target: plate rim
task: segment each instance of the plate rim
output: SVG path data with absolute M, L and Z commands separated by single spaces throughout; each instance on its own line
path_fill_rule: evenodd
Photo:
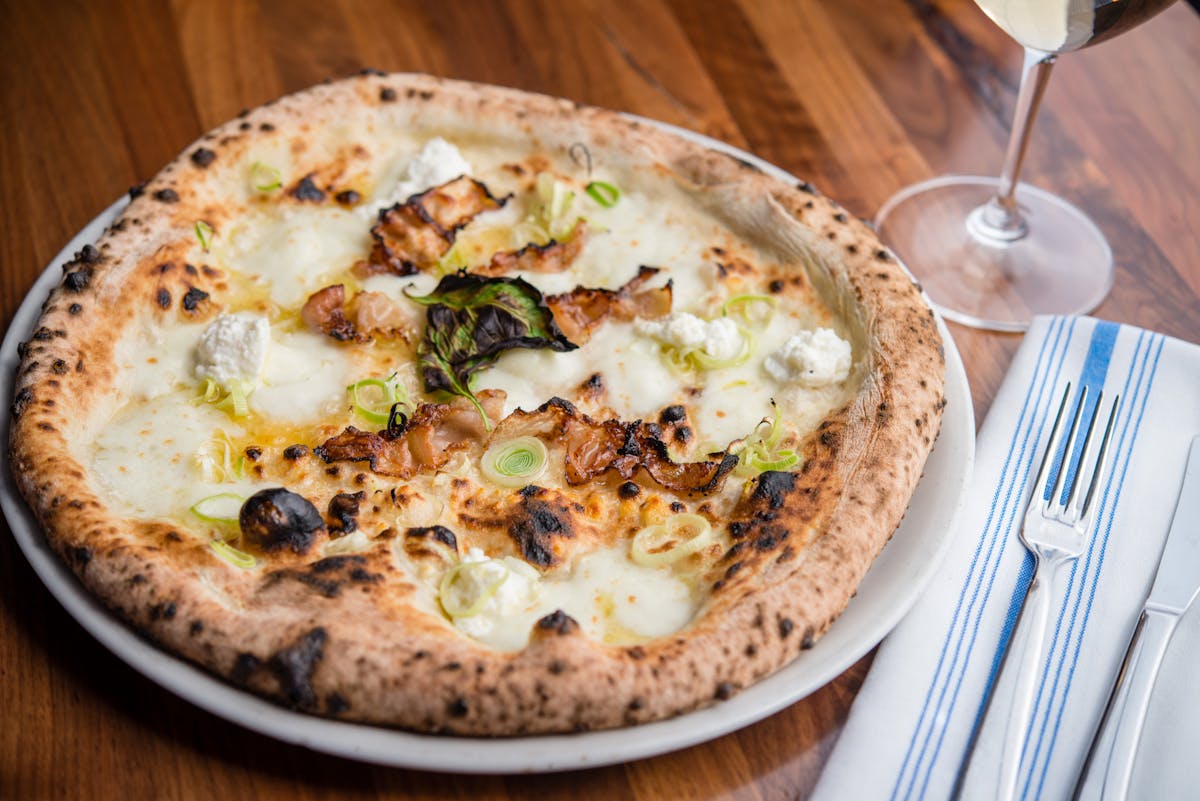
M 944 320 L 937 314 L 937 325 L 945 345 L 947 414 L 921 480 L 896 535 L 883 550 L 836 624 L 853 623 L 859 626 L 834 625 L 809 651 L 726 701 L 676 717 L 631 727 L 570 734 L 496 738 L 479 738 L 423 734 L 313 716 L 286 709 L 229 683 L 145 639 L 91 594 L 49 547 L 38 523 L 15 487 L 8 458 L 3 458 L 0 505 L 15 540 L 39 579 L 80 626 L 132 669 L 195 706 L 259 734 L 324 753 L 387 766 L 455 773 L 488 774 L 545 773 L 604 766 L 658 755 L 699 744 L 753 724 L 808 696 L 845 671 L 885 637 L 920 597 L 942 561 L 965 500 L 975 454 L 974 410 L 963 363 Z M 0 437 L 8 454 L 10 404 L 18 362 L 17 345 L 35 325 L 42 300 L 59 279 L 55 269 L 85 244 L 94 241 L 130 201 L 123 196 L 104 210 L 73 237 L 39 275 L 14 314 L 0 348 Z M 751 163 L 775 177 L 794 183 L 800 180 L 779 167 L 731 145 L 673 125 L 631 115 L 624 115 Z M 878 567 L 891 568 L 898 558 L 903 570 L 882 607 L 883 613 L 859 623 L 872 596 L 890 586 Z M 897 539 L 913 549 L 932 540 L 933 551 L 907 565 Z M 947 472 L 953 483 L 931 487 L 930 472 Z M 925 525 L 923 536 L 900 534 Z M 932 502 L 932 511 L 922 511 L 926 501 Z M 920 498 L 919 514 L 910 514 Z

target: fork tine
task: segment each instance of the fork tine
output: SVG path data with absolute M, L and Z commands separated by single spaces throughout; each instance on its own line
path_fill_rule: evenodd
M 1035 486 L 1036 500 L 1044 505 L 1046 500 L 1045 491 L 1057 449 L 1062 433 L 1061 425 L 1066 408 L 1071 395 L 1071 384 L 1067 383 L 1066 387 L 1051 430 L 1051 436 L 1042 460 Z
M 1078 503 L 1074 503 L 1079 496 L 1078 492 L 1081 482 L 1080 478 L 1084 473 L 1085 468 L 1091 463 L 1090 459 L 1094 442 L 1094 435 L 1104 398 L 1103 389 L 1098 394 L 1089 418 L 1079 459 L 1070 487 L 1063 491 L 1062 505 L 1065 511 L 1074 506 L 1075 512 L 1081 512 L 1081 507 Z M 1075 443 L 1073 439 L 1065 456 L 1065 461 L 1069 466 Z M 1086 406 L 1086 386 L 1085 395 L 1080 402 L 1080 414 Z
M 1087 404 L 1088 389 L 1086 385 L 1081 388 L 1070 426 L 1068 440 L 1063 452 L 1062 459 L 1057 472 L 1054 487 L 1050 495 L 1050 500 L 1055 503 L 1065 511 L 1067 500 L 1068 490 L 1074 486 L 1076 476 L 1071 473 L 1072 456 L 1079 431 L 1081 419 Z M 1070 479 L 1070 486 L 1066 483 Z
M 1087 516 L 1106 467 L 1110 442 L 1121 398 L 1117 394 L 1112 404 L 1099 451 L 1088 490 L 1084 498 L 1080 512 L 1081 517 Z

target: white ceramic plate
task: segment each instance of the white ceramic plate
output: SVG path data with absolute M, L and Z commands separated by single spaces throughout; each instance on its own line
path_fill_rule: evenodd
M 939 320 L 947 361 L 946 409 L 941 433 L 902 524 L 871 569 L 847 609 L 815 646 L 779 672 L 714 706 L 673 719 L 629 728 L 577 734 L 499 739 L 483 739 L 425 735 L 325 719 L 293 712 L 254 696 L 162 650 L 133 631 L 89 594 L 47 545 L 32 514 L 19 496 L 5 458 L 0 504 L 20 548 L 49 590 L 78 622 L 112 652 L 147 677 L 194 704 L 248 729 L 308 748 L 385 765 L 460 773 L 511 773 L 559 771 L 612 764 L 660 754 L 707 741 L 760 720 L 800 700 L 835 678 L 875 646 L 911 607 L 942 560 L 973 466 L 975 433 L 972 401 L 961 360 L 944 324 Z M 86 244 L 95 242 L 128 201 L 122 199 L 105 210 L 75 237 L 42 273 L 16 314 L 0 349 L 0 418 L 5 453 L 18 342 L 28 337 L 38 318 L 42 301 L 61 276 L 60 265 Z M 727 152 L 791 183 L 798 179 L 749 154 L 686 130 L 659 124 L 678 135 Z

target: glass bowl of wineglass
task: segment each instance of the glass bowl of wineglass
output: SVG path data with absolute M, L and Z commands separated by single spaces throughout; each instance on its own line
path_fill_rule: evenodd
M 1113 256 L 1104 235 L 1082 211 L 1053 194 L 1018 181 L 1035 116 L 1057 55 L 1102 42 L 1140 24 L 1169 6 L 1174 0 L 974 0 L 989 17 L 1026 49 L 1013 126 L 1000 177 L 946 175 L 908 187 L 886 201 L 874 220 L 879 235 L 907 265 L 944 316 L 964 325 L 1002 331 L 1025 331 L 1033 315 L 1086 313 L 1099 305 L 1113 285 Z

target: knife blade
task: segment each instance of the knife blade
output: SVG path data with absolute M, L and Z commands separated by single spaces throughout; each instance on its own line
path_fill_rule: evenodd
M 1145 607 L 1181 616 L 1200 593 L 1200 435 L 1192 439 L 1180 494 L 1153 586 Z
M 1200 435 L 1192 439 L 1180 491 L 1153 585 L 1141 613 L 1076 785 L 1073 798 L 1081 799 L 1094 771 L 1102 775 L 1101 801 L 1121 801 L 1127 797 L 1138 745 L 1155 681 L 1169 642 L 1179 620 L 1200 593 Z M 1107 745 L 1108 760 L 1098 759 L 1102 744 Z

